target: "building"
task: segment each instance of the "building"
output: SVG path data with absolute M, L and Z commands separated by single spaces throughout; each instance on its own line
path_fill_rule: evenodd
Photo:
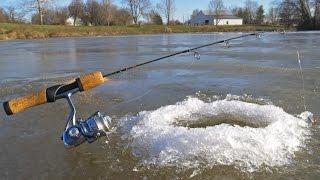
M 216 19 L 214 15 L 210 15 L 209 13 L 205 13 L 202 11 L 201 10 L 198 14 L 188 21 L 188 24 L 191 25 L 197 26 L 204 25 L 216 25 L 217 17 Z M 225 13 L 223 13 L 223 15 L 219 18 L 218 23 L 218 25 L 243 25 L 243 19 L 239 17 Z
M 73 17 L 69 17 L 66 21 L 65 24 L 71 26 L 81 26 L 83 24 L 81 19 L 79 18 L 75 19 L 77 20 L 75 22 Z

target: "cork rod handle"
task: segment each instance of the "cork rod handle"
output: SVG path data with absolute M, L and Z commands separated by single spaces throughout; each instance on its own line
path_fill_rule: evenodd
M 3 103 L 4 109 L 7 115 L 12 115 L 20 112 L 32 107 L 44 104 L 48 102 L 47 91 L 47 89 L 45 89 L 39 92 L 32 93 L 28 95 L 11 100 Z M 104 78 L 101 72 L 97 71 L 88 74 L 80 77 L 76 79 L 73 83 L 75 83 L 77 88 L 82 92 L 82 91 L 86 91 L 103 84 L 104 83 L 109 80 L 108 78 Z M 66 89 L 65 91 L 72 90 L 70 89 Z M 65 92 L 60 92 L 63 93 Z
M 8 101 L 3 103 L 4 109 L 7 115 L 10 115 L 15 114 L 24 110 L 28 108 L 44 104 L 47 102 L 46 94 L 46 90 L 42 90 L 42 91 L 34 93 Z

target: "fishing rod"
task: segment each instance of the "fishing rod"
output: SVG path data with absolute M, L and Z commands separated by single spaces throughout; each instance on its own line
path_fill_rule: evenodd
M 217 44 L 224 43 L 226 43 L 227 46 L 229 46 L 229 41 L 242 38 L 244 37 L 256 35 L 258 38 L 259 36 L 259 34 L 257 33 L 250 33 L 252 34 L 247 34 L 240 36 L 227 39 L 219 41 L 218 41 L 211 43 L 199 46 L 194 48 L 188 49 L 178 52 L 165 56 L 149 61 L 139 64 L 129 67 L 121 69 L 117 71 L 107 74 L 103 75 L 103 77 L 107 77 L 124 72 L 131 69 L 151 63 L 165 59 L 182 54 L 183 54 L 187 53 L 192 52 L 199 49 L 210 46 Z
M 195 57 L 199 58 L 200 54 L 194 51 L 195 50 L 221 43 L 226 43 L 226 46 L 229 46 L 229 41 L 255 35 L 257 38 L 260 37 L 260 33 L 252 33 L 243 35 L 210 43 L 181 51 L 155 59 L 128 67 L 109 73 L 103 75 L 102 72 L 98 71 L 93 72 L 75 79 L 72 83 L 56 85 L 28 95 L 4 102 L 3 105 L 5 111 L 7 115 L 12 115 L 23 111 L 29 108 L 47 103 L 51 103 L 61 99 L 66 99 L 69 105 L 70 111 L 65 128 L 61 138 L 66 147 L 74 147 L 86 142 L 92 143 L 102 136 L 106 136 L 111 129 L 111 119 L 108 115 L 103 114 L 98 111 L 88 118 L 84 120 L 82 119 L 76 119 L 76 110 L 71 98 L 72 94 L 89 90 L 110 81 L 109 77 L 129 70 L 175 56 L 182 54 L 193 52 Z

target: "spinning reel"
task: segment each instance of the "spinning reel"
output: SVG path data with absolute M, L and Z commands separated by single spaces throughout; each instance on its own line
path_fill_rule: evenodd
M 56 85 L 40 91 L 41 92 L 32 93 L 28 95 L 8 101 L 3 104 L 5 111 L 8 115 L 12 115 L 31 107 L 40 105 L 42 104 L 55 102 L 60 99 L 67 99 L 70 111 L 64 131 L 61 138 L 63 142 L 66 147 L 75 147 L 82 144 L 86 142 L 92 143 L 102 136 L 106 136 L 107 132 L 111 130 L 111 118 L 99 112 L 94 113 L 94 114 L 85 120 L 81 119 L 76 119 L 76 110 L 71 98 L 72 95 L 76 93 L 86 91 L 98 86 L 108 81 L 108 78 L 104 78 L 101 72 L 96 71 L 89 74 L 82 76 L 78 78 L 73 82 L 69 84 Z
M 66 147 L 75 147 L 85 142 L 91 143 L 95 141 L 100 137 L 108 135 L 107 134 L 107 132 L 111 130 L 111 118 L 108 116 L 100 113 L 99 111 L 95 113 L 91 116 L 85 120 L 81 119 L 76 119 L 76 110 L 74 105 L 71 99 L 72 93 L 73 92 L 69 92 L 65 94 L 65 98 L 67 99 L 70 110 L 66 126 L 61 138 L 63 142 Z

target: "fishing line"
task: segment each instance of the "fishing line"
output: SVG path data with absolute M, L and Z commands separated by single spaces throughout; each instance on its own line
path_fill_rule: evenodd
M 301 62 L 299 50 L 297 50 L 297 56 L 299 65 L 301 78 L 302 80 L 302 85 L 303 89 L 302 89 L 303 91 L 301 95 L 302 100 L 303 100 L 305 111 L 307 111 L 305 96 L 305 85 L 303 73 Z
M 151 89 L 147 91 L 141 95 L 133 98 L 127 101 L 123 102 L 120 103 L 116 105 L 111 107 L 110 109 L 113 109 L 118 107 L 124 104 L 126 104 L 137 100 L 141 99 L 145 96 L 152 92 L 152 89 Z
M 302 65 L 300 57 L 299 48 L 297 45 L 293 45 L 294 48 L 295 46 L 296 50 L 297 58 L 299 66 L 299 70 L 302 82 L 302 92 L 299 93 L 301 98 L 303 101 L 303 103 L 305 111 L 307 111 L 306 101 L 305 97 L 306 95 L 305 84 L 303 72 Z M 284 35 L 286 34 L 285 32 Z

